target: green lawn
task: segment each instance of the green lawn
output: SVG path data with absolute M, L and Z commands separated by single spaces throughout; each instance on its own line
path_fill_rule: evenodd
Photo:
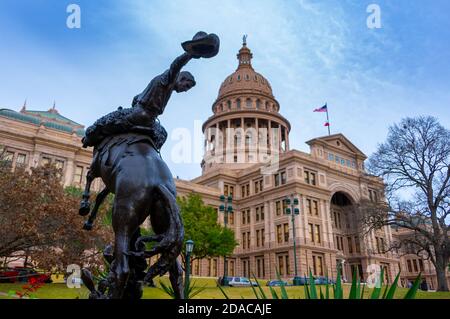
M 72 299 L 76 298 L 85 299 L 89 296 L 87 289 L 83 287 L 79 289 L 69 289 L 65 284 L 57 283 L 55 284 L 46 284 L 35 293 L 37 298 L 48 299 Z M 207 278 L 194 278 L 195 286 L 206 286 L 205 290 L 195 297 L 197 299 L 223 299 L 224 297 L 220 290 L 216 286 L 215 279 Z M 255 297 L 252 288 L 248 287 L 236 288 L 228 287 L 223 289 L 230 298 L 244 299 L 254 299 Z M 418 291 L 415 299 L 450 299 L 450 292 L 430 292 Z M 157 299 L 170 298 L 165 292 L 158 288 L 152 288 L 146 287 L 144 290 L 144 299 Z M 6 295 L 10 290 L 20 291 L 22 284 L 0 284 L 0 299 L 11 298 Z M 290 299 L 304 298 L 304 287 L 301 286 L 297 287 L 286 287 Z M 394 298 L 403 298 L 407 291 L 405 288 L 398 288 Z M 155 282 L 158 286 L 160 280 L 167 284 L 169 283 L 167 277 L 163 277 L 155 280 Z M 350 284 L 344 284 L 344 295 L 348 296 L 350 288 Z M 271 296 L 268 286 L 262 286 L 267 296 Z M 365 290 L 365 297 L 367 298 L 371 292 L 370 288 Z M 280 288 L 276 287 L 275 289 L 280 296 Z M 265 280 L 260 282 L 264 284 Z

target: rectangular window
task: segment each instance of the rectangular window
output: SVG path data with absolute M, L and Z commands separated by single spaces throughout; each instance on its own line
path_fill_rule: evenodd
M 261 229 L 261 246 L 265 247 L 264 246 L 265 242 L 265 229 L 263 229 L 265 228 Z
M 286 183 L 286 173 L 287 172 L 284 171 L 280 172 L 281 181 L 281 185 L 287 184 Z
M 417 260 L 415 258 L 413 261 L 414 272 L 418 272 L 419 271 L 418 268 Z
M 313 209 L 314 215 L 319 216 L 319 212 L 318 201 L 314 200 L 312 201 L 313 205 Z
M 48 157 L 42 157 L 41 162 L 41 166 L 45 166 L 50 165 L 51 161 L 52 160 Z
M 251 219 L 250 214 L 250 209 L 248 209 L 247 212 L 247 224 L 250 224 Z
M 59 169 L 63 170 L 64 168 L 64 161 L 62 160 L 55 160 L 55 166 L 58 170 Z
M 257 268 L 257 274 L 258 278 L 263 278 L 265 275 L 265 266 L 264 257 L 262 256 L 256 258 Z
M 341 221 L 341 216 L 340 212 L 337 213 L 338 221 L 337 219 L 338 224 L 338 228 L 341 229 L 342 228 Z
M 286 182 L 286 173 L 285 171 L 281 171 L 278 173 L 274 174 L 274 185 L 277 186 L 284 185 Z
M 284 240 L 285 242 L 289 242 L 289 227 L 288 223 L 284 223 L 286 224 L 283 224 L 284 236 Z
M 229 196 L 233 197 L 234 195 L 234 186 L 226 184 L 224 184 L 224 194 L 225 196 Z
M 361 252 L 359 238 L 357 235 L 354 239 L 355 239 L 355 249 L 356 253 L 360 253 Z
M 278 271 L 281 277 L 282 276 L 284 275 L 284 256 L 279 255 L 278 258 Z
M 246 249 L 246 242 L 247 244 L 246 238 L 246 234 L 244 231 L 242 234 L 242 248 L 245 249 Z
M 250 232 L 247 232 L 247 248 L 250 248 L 251 244 L 251 239 Z
M 277 225 L 276 227 L 277 241 L 278 243 L 282 243 L 282 227 L 281 225 Z
M 312 185 L 316 185 L 316 173 L 305 169 L 304 171 L 305 175 L 305 183 Z
M 255 194 L 256 194 L 262 191 L 263 189 L 263 180 L 261 179 L 259 180 L 258 180 L 254 182 L 254 186 Z
M 311 241 L 314 242 L 314 227 L 313 229 L 314 225 L 310 223 L 308 224 L 309 228 L 308 227 L 309 231 L 309 236 Z
M 82 182 L 83 172 L 83 167 L 81 166 L 76 166 L 75 170 L 74 179 L 74 183 L 79 184 L 83 183 Z
M 234 225 L 234 212 L 228 212 L 227 215 L 228 220 L 227 221 L 229 225 Z
M 259 207 L 256 207 L 255 210 L 255 221 L 258 222 L 260 218 L 260 211 Z
M 277 201 L 275 202 L 276 210 L 276 214 L 277 216 L 281 215 L 281 201 Z
M 263 221 L 265 217 L 264 210 L 264 206 L 261 206 L 260 209 L 260 217 L 261 221 Z
M 323 276 L 323 256 L 313 255 L 313 271 L 315 276 Z
M 247 184 L 245 185 L 246 189 L 246 196 L 250 196 L 250 184 Z
M 321 243 L 321 236 L 320 225 L 315 225 L 315 243 Z
M 245 186 L 241 186 L 241 197 L 244 198 L 245 196 Z
M 311 199 L 306 199 L 306 205 L 307 211 L 309 215 L 313 215 L 312 214 Z
M 20 166 L 21 167 L 25 166 L 26 162 L 26 154 L 19 153 L 17 156 L 16 162 L 16 166 Z
M 260 230 L 256 230 L 256 246 L 259 247 L 260 247 Z
M 353 248 L 352 237 L 347 237 L 348 249 L 349 253 L 352 254 L 353 252 Z

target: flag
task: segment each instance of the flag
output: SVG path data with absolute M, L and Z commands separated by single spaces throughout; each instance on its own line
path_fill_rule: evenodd
M 325 105 L 321 107 L 314 110 L 313 112 L 327 112 L 327 104 L 325 104 Z
M 325 122 L 324 125 L 324 126 L 329 127 L 330 125 L 330 123 L 329 122 Z

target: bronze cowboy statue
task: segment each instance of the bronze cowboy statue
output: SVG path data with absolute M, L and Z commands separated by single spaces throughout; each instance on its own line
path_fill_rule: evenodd
M 84 226 L 86 230 L 91 230 L 99 207 L 109 193 L 115 193 L 112 216 L 112 224 L 115 236 L 114 245 L 106 248 L 104 252 L 105 259 L 111 264 L 109 275 L 95 286 L 91 273 L 85 268 L 82 272 L 82 279 L 90 291 L 90 298 L 95 299 L 117 298 L 126 299 L 137 299 L 142 297 L 142 286 L 144 282 L 152 282 L 154 277 L 169 272 L 169 276 L 176 298 L 183 298 L 183 275 L 181 266 L 177 258 L 181 252 L 184 236 L 184 229 L 176 199 L 176 188 L 170 171 L 158 153 L 167 138 L 167 133 L 156 118 L 163 113 L 173 91 L 178 93 L 188 91 L 196 84 L 192 74 L 181 70 L 191 59 L 210 58 L 218 54 L 220 41 L 216 35 L 199 32 L 192 39 L 181 44 L 185 52 L 174 60 L 169 69 L 154 78 L 140 95 L 134 97 L 131 108 L 121 108 L 101 118 L 88 128 L 83 139 L 83 147 L 94 146 L 94 154 L 79 211 L 80 215 L 89 217 Z M 101 177 L 106 186 L 97 196 L 91 211 L 89 200 L 91 183 L 97 177 Z M 140 235 L 140 225 L 150 216 L 151 226 L 155 235 L 145 237 Z M 159 259 L 148 268 L 146 258 L 160 254 Z M 145 251 L 145 242 L 156 242 L 149 251 Z

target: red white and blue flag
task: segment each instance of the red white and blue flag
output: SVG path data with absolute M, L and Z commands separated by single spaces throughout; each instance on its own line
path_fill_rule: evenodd
M 319 108 L 316 109 L 315 108 L 313 112 L 325 112 L 329 111 L 327 109 L 327 104 L 325 104 L 325 105 Z

